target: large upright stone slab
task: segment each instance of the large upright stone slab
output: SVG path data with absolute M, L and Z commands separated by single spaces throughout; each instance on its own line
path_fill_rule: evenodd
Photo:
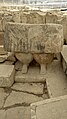
M 27 52 L 34 53 L 56 53 L 61 51 L 63 44 L 63 30 L 62 25 L 56 24 L 30 24 L 14 23 L 8 23 L 6 26 L 6 28 L 4 38 L 4 45 L 6 50 L 9 51 L 20 52 L 29 53 Z
M 64 44 L 63 49 L 61 52 L 62 58 L 62 62 L 63 70 L 66 74 L 67 76 L 67 45 L 65 45 Z
M 66 95 L 64 96 L 63 96 L 55 98 L 48 99 L 44 101 L 36 102 L 38 103 L 31 104 L 31 119 L 67 119 L 67 95 Z
M 14 73 L 15 75 L 14 66 L 12 65 L 0 65 L 0 87 L 10 87 L 14 82 Z

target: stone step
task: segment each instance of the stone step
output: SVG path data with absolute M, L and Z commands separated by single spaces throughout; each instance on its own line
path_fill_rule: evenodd
M 53 64 L 50 64 L 47 68 L 47 72 L 46 81 L 48 92 L 50 97 L 55 97 L 65 95 L 67 95 L 67 78 L 63 71 L 60 61 L 56 60 L 55 60 L 51 63 Z
M 40 68 L 38 67 L 29 67 L 28 72 L 26 74 L 22 74 L 22 71 L 17 71 L 15 77 L 15 82 L 20 83 L 36 83 L 45 82 L 45 75 L 41 75 L 40 72 Z
M 61 52 L 62 58 L 62 62 L 63 70 L 66 74 L 67 76 L 67 45 L 65 45 L 64 44 L 63 49 Z

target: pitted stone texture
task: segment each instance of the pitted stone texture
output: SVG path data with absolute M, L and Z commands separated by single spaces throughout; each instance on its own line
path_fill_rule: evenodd
M 48 54 L 50 53 L 46 54 L 47 53 L 43 54 L 35 54 L 33 55 L 35 60 L 40 64 L 47 64 L 52 62 L 54 57 L 54 54 Z
M 29 11 L 27 12 L 22 12 L 21 15 L 21 22 L 23 23 L 36 24 L 41 24 L 45 23 L 45 13 L 44 13 L 40 11 L 39 12 L 35 11 Z
M 31 119 L 31 113 L 30 115 L 31 112 L 30 107 L 25 107 L 21 106 L 23 107 L 16 107 L 6 110 L 4 114 L 4 116 L 5 114 L 4 119 Z M 3 119 L 2 117 L 1 119 Z
M 0 108 L 3 108 L 5 100 L 8 95 L 4 90 L 3 88 L 0 88 Z M 0 115 L 0 117 L 1 117 L 1 116 Z
M 15 83 L 11 88 L 18 91 L 26 92 L 36 94 L 43 94 L 44 84 L 40 83 Z
M 35 95 L 21 92 L 17 92 L 13 91 L 12 92 L 7 99 L 5 103 L 4 107 L 9 107 L 14 105 L 18 105 L 19 103 L 19 105 L 23 104 L 26 105 L 24 104 L 30 105 L 31 103 L 43 100 L 43 98 L 41 97 L 39 97 Z
M 3 45 L 4 43 L 4 32 L 0 32 L 0 45 Z
M 46 23 L 52 23 L 61 24 L 63 27 L 63 33 L 65 42 L 67 45 L 67 12 L 63 13 L 59 12 L 60 13 L 57 13 L 53 11 L 51 13 L 50 11 L 46 13 Z
M 0 11 L 0 32 L 4 31 L 3 30 L 3 18 L 4 12 L 2 11 Z
M 14 73 L 15 75 L 14 66 L 12 65 L 0 65 L 0 87 L 10 87 L 14 82 Z
M 48 119 L 67 119 L 67 95 L 63 96 L 61 96 L 56 98 L 52 98 L 47 100 L 42 101 L 32 104 L 31 105 L 31 119 L 45 119 L 43 118 Z M 34 115 L 33 113 L 34 111 Z
M 28 53 L 28 52 L 33 53 L 57 53 L 61 51 L 62 50 L 63 42 L 63 30 L 62 25 L 56 24 L 30 24 L 14 23 L 9 23 L 6 25 L 6 29 L 4 39 L 4 45 L 6 50 L 9 51 L 21 52 Z

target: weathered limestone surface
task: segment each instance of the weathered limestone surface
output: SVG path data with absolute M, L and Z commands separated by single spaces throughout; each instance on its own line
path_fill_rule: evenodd
M 63 69 L 67 76 L 67 45 L 64 45 L 63 48 L 62 52 L 61 50 L 62 59 L 62 63 Z
M 22 66 L 23 66 L 22 62 L 18 61 L 15 63 L 15 70 L 20 71 L 22 70 Z
M 4 32 L 0 32 L 0 45 L 3 45 L 4 43 Z
M 18 91 L 26 92 L 36 94 L 43 94 L 44 84 L 38 83 L 15 83 L 11 88 Z
M 45 23 L 45 13 L 44 13 L 40 11 L 39 12 L 35 11 L 29 11 L 27 12 L 22 12 L 21 15 L 21 22 L 23 23 L 36 24 L 41 24 Z
M 39 97 L 35 95 L 21 92 L 17 92 L 13 91 L 12 92 L 9 96 L 5 102 L 4 107 L 9 107 L 14 105 L 23 104 L 25 105 L 26 103 L 28 105 L 34 102 L 40 101 L 44 99 L 41 97 Z
M 22 52 L 29 53 L 27 52 L 36 53 L 56 53 L 61 51 L 63 43 L 63 29 L 61 25 L 57 24 L 36 24 L 32 25 L 34 24 L 30 24 L 14 23 L 9 23 L 6 25 L 6 29 L 4 39 L 5 37 L 4 42 L 5 42 L 4 45 L 6 50 L 9 51 Z
M 67 119 L 67 96 L 60 96 L 62 97 L 53 98 L 43 101 L 38 102 L 33 104 L 31 104 L 31 119 L 45 119 L 43 118 L 48 119 Z
M 51 13 L 50 11 L 46 13 L 46 23 L 52 23 L 61 24 L 63 27 L 63 33 L 65 42 L 67 45 L 67 12 L 62 13 L 64 12 L 58 12 L 60 13 L 52 11 Z
M 5 100 L 8 95 L 4 90 L 3 88 L 0 88 L 0 107 L 1 109 L 4 105 Z M 0 112 L 1 112 L 1 111 L 0 110 Z M 0 115 L 0 117 L 1 117 L 1 116 Z
M 0 55 L 6 55 L 8 53 L 4 50 L 4 46 L 2 45 L 0 45 Z
M 0 118 L 3 119 L 31 119 L 31 118 L 30 114 L 31 116 L 30 111 L 30 107 L 26 107 L 20 106 L 22 107 L 17 107 L 11 108 L 7 110 L 0 110 Z
M 21 106 L 23 107 L 16 107 L 6 110 L 5 113 L 4 119 L 31 119 L 31 115 L 30 117 L 31 113 L 30 115 L 31 110 L 30 112 L 30 107 L 25 107 Z M 2 117 L 2 119 L 3 119 L 3 118 Z
M 12 65 L 0 65 L 0 87 L 10 87 L 14 82 L 14 73 L 15 75 L 14 66 Z
M 3 30 L 3 22 L 2 24 L 3 16 L 4 12 L 2 11 L 0 11 L 0 32 L 4 31 Z

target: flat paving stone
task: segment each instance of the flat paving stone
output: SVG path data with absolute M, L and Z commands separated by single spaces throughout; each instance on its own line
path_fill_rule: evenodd
M 22 107 L 17 107 L 11 108 L 5 111 L 5 118 L 3 119 L 31 119 L 31 115 L 30 112 L 31 114 L 30 107 L 26 107 L 20 106 Z
M 63 71 L 60 61 L 56 60 L 54 60 L 47 68 L 47 72 L 46 81 L 48 92 L 50 96 L 51 97 L 55 97 L 65 95 L 67 95 L 67 78 Z
M 55 98 L 53 98 L 38 102 L 37 103 L 31 104 L 31 119 L 67 119 L 67 95 L 63 96 L 62 96 Z
M 6 110 L 0 110 L 0 119 L 31 119 L 31 115 L 30 112 L 31 114 L 30 107 L 25 107 L 21 106 L 21 108 L 19 105 L 18 107 L 14 107 Z
M 5 100 L 8 95 L 4 90 L 3 88 L 0 88 L 0 108 L 3 108 Z
M 36 94 L 43 94 L 44 84 L 40 83 L 15 83 L 11 88 L 15 90 L 20 91 L 31 93 Z
M 29 105 L 32 104 L 30 103 L 36 102 L 44 99 L 41 97 L 39 97 L 35 95 L 21 92 L 18 92 L 12 91 L 12 93 L 10 94 L 5 102 L 5 103 L 4 107 L 10 107 L 14 105 L 22 104 L 26 105 L 24 104 Z
M 0 65 L 0 87 L 10 87 L 14 82 L 14 74 L 15 76 L 14 66 L 12 65 Z

